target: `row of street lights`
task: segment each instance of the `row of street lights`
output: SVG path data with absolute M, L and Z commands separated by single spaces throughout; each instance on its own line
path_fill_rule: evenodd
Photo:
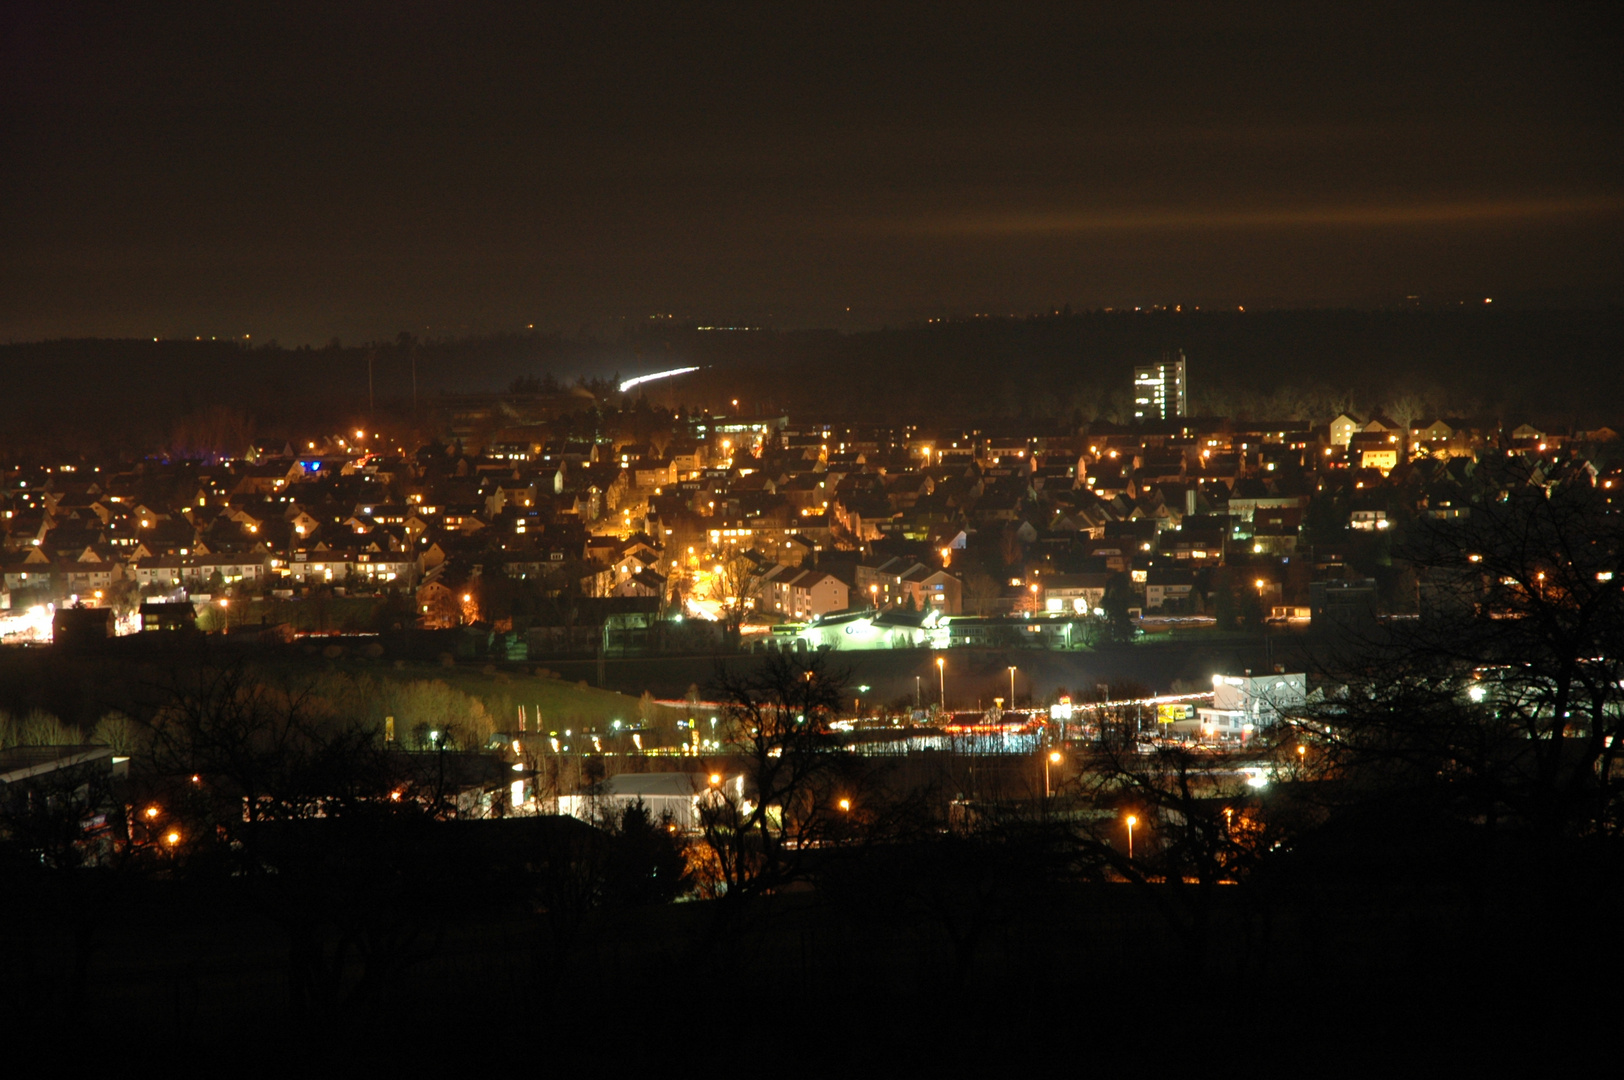
M 1053 749 L 1044 754 L 1044 795 L 1046 799 L 1052 798 L 1052 768 L 1064 762 L 1064 757 L 1060 750 Z M 1129 859 L 1133 859 L 1133 830 L 1140 823 L 1136 815 L 1128 814 L 1125 819 L 1127 831 L 1127 852 Z M 935 663 L 938 668 L 941 709 L 946 712 L 945 693 L 945 659 L 937 656 Z M 1010 681 L 1010 702 L 1013 709 L 1015 701 L 1015 678 L 1017 669 L 1017 665 L 1008 665 L 1008 670 Z M 918 679 L 916 675 L 916 706 L 918 695 Z M 1303 750 L 1299 746 L 1299 754 Z
M 1055 749 L 1044 753 L 1044 798 L 1052 798 L 1052 769 L 1064 762 L 1064 756 L 1060 750 Z M 1130 860 L 1134 857 L 1134 830 L 1141 823 L 1136 814 L 1130 813 L 1123 818 L 1126 829 L 1127 855 Z M 937 657 L 935 661 L 939 678 L 939 700 L 942 710 L 946 712 L 945 681 L 945 658 Z M 1011 664 L 1008 668 L 1010 680 L 1010 700 L 1012 708 L 1015 700 L 1015 678 L 1017 667 Z M 1306 747 L 1300 744 L 1295 748 L 1300 762 L 1306 757 Z M 918 687 L 919 677 L 916 675 L 916 707 L 919 699 Z
M 939 704 L 942 711 L 946 713 L 945 684 L 945 658 L 937 657 L 934 662 L 938 668 L 939 678 Z M 1010 682 L 1010 694 L 1009 699 L 1012 710 L 1015 704 L 1015 678 L 1017 669 L 1016 665 L 1009 665 L 1008 669 Z M 919 678 L 916 674 L 916 709 L 919 705 Z

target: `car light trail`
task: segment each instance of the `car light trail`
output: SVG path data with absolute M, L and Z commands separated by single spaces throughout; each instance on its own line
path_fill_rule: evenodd
M 688 366 L 635 377 L 621 382 L 618 389 L 623 393 L 638 385 L 679 375 L 693 372 L 700 369 L 696 366 Z

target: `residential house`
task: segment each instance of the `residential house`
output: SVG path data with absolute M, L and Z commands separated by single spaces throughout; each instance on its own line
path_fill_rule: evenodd
M 1040 579 L 1045 610 L 1052 613 L 1090 614 L 1101 607 L 1108 583 L 1113 575 L 1108 572 L 1058 574 L 1045 576 Z
M 806 570 L 774 565 L 757 580 L 757 597 L 762 610 L 780 612 L 791 618 L 804 620 L 847 609 L 849 605 L 849 590 L 846 584 L 829 572 L 818 570 Z
M 1194 572 L 1190 570 L 1167 568 L 1148 569 L 1145 584 L 1145 605 L 1147 610 L 1156 611 L 1172 606 L 1182 606 L 1188 602 L 1194 587 Z
M 922 612 L 933 610 L 946 615 L 956 615 L 962 613 L 963 603 L 962 582 L 958 577 L 945 571 L 922 564 L 918 564 L 902 575 L 900 584 L 905 596 L 912 599 L 915 609 Z

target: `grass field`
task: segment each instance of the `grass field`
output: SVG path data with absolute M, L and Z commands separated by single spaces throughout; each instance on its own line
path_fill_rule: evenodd
M 438 682 L 480 701 L 500 731 L 517 728 L 518 706 L 550 727 L 606 727 L 616 720 L 627 722 L 639 719 L 639 696 L 595 688 L 580 681 L 535 675 L 536 668 L 463 662 L 455 665 L 358 656 L 351 651 L 330 659 L 315 645 L 264 649 L 245 641 L 240 645 L 213 637 L 170 648 L 153 648 L 149 642 L 121 640 L 105 655 L 72 655 L 53 648 L 0 649 L 0 709 L 20 717 L 36 709 L 46 711 L 89 732 L 101 715 L 115 710 L 136 716 L 161 699 L 176 676 L 199 663 L 247 662 L 270 675 L 295 683 L 307 681 L 319 684 L 335 675 L 353 678 L 362 696 L 350 699 L 366 711 L 368 687 L 386 683 Z
M 499 729 L 517 727 L 518 706 L 523 705 L 529 717 L 539 716 L 551 727 L 577 726 L 606 727 L 614 721 L 631 722 L 639 717 L 639 699 L 634 696 L 590 686 L 583 682 L 465 663 L 453 667 L 424 663 L 373 663 L 354 661 L 334 666 L 368 674 L 376 678 L 403 681 L 423 679 L 436 680 L 482 701 L 488 713 L 497 720 Z

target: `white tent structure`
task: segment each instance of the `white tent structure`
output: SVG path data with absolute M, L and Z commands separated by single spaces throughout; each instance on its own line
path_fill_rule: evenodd
M 691 772 L 659 772 L 655 773 L 623 773 L 607 779 L 591 794 L 559 797 L 559 813 L 590 821 L 603 814 L 619 815 L 627 807 L 641 801 L 652 818 L 658 819 L 668 811 L 677 827 L 685 831 L 697 831 L 700 826 L 699 809 L 703 800 L 727 796 L 741 803 L 744 798 L 744 778 L 742 774 L 726 779 L 720 775 Z

